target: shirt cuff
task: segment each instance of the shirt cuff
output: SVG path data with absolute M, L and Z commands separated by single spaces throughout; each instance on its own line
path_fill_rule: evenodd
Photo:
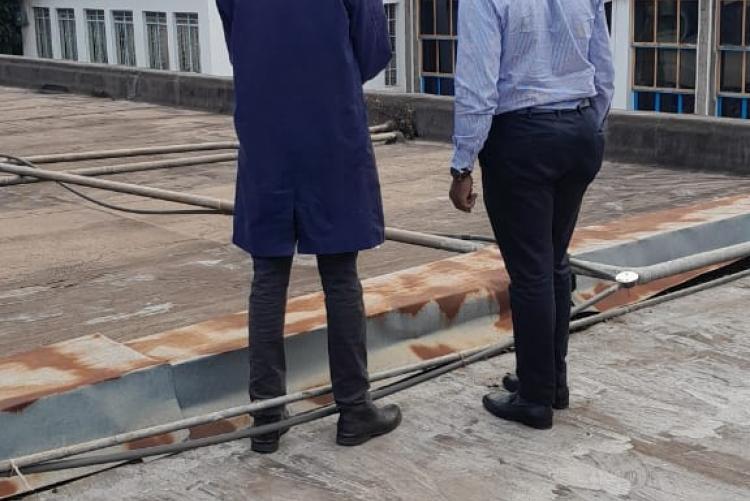
M 451 169 L 456 171 L 463 172 L 465 171 L 472 172 L 475 164 L 477 155 L 460 147 L 456 147 L 451 164 Z

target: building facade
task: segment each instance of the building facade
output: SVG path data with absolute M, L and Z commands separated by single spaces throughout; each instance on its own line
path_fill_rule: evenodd
M 224 41 L 222 24 L 214 0 L 26 0 L 23 7 L 26 20 L 24 31 L 24 52 L 25 56 L 106 64 L 117 64 L 145 68 L 203 73 L 220 76 L 230 76 L 232 71 Z M 394 57 L 388 69 L 366 85 L 370 89 L 405 92 L 409 90 L 407 71 L 413 69 L 407 57 L 407 32 L 410 27 L 411 7 L 407 0 L 384 0 Z
M 616 70 L 616 92 L 613 105 L 618 109 L 706 115 L 750 119 L 750 0 L 606 0 L 606 9 Z M 414 30 L 417 35 L 414 63 L 416 67 L 414 88 L 421 92 L 440 95 L 452 95 L 457 43 L 456 20 L 459 0 L 412 0 Z
M 606 0 L 606 8 L 616 69 L 616 89 L 614 107 L 619 109 L 750 118 L 750 0 Z M 24 33 L 24 52 L 29 56 L 126 65 L 166 70 L 192 71 L 224 76 L 231 75 L 220 20 L 213 0 L 26 0 L 24 10 L 28 20 Z M 454 95 L 454 78 L 457 48 L 457 19 L 459 0 L 384 0 L 394 58 L 387 70 L 366 85 L 368 89 L 424 93 L 449 96 Z

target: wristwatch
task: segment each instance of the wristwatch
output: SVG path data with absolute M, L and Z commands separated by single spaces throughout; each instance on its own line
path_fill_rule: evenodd
M 463 180 L 472 175 L 470 170 L 457 170 L 452 168 L 451 170 L 451 174 L 453 178 L 453 179 L 458 181 Z

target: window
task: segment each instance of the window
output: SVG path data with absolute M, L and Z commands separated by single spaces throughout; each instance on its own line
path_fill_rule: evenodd
M 198 14 L 192 13 L 175 13 L 177 32 L 178 58 L 180 71 L 201 73 L 200 54 L 199 29 Z
M 105 14 L 103 10 L 86 10 L 86 16 L 88 36 L 89 58 L 90 62 L 95 63 L 108 63 L 107 42 L 105 20 Z
M 145 19 L 148 47 L 149 67 L 153 69 L 165 70 L 169 70 L 169 58 L 168 41 L 167 18 L 166 13 L 156 12 L 145 12 Z
M 717 116 L 750 119 L 750 113 L 748 109 L 750 97 L 750 0 L 737 0 L 731 1 L 721 0 L 718 5 L 718 44 L 718 81 Z
M 75 14 L 73 9 L 57 9 L 58 22 L 59 26 L 60 37 L 61 55 L 63 59 L 78 61 L 77 40 Z
M 113 11 L 114 28 L 115 38 L 115 44 L 117 55 L 117 63 L 123 65 L 132 66 L 136 66 L 136 59 L 134 35 L 133 15 L 131 11 Z
M 34 7 L 34 12 L 37 54 L 39 58 L 53 58 L 51 27 L 50 13 L 49 8 Z
M 398 5 L 394 3 L 390 3 L 385 5 L 385 10 L 388 23 L 388 30 L 390 41 L 392 54 L 392 58 L 388 66 L 385 71 L 385 86 L 398 86 L 398 71 L 397 48 L 397 11 Z
M 656 111 L 676 113 L 695 113 L 696 51 L 698 29 L 698 0 L 635 0 L 634 5 L 633 40 L 634 61 L 633 76 L 633 108 L 637 110 Z
M 419 0 L 421 55 L 421 78 L 422 92 L 430 94 L 443 95 L 454 95 L 454 78 L 457 47 L 457 36 L 458 0 Z

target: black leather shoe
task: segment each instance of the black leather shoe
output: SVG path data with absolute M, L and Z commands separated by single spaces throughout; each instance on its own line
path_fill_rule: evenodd
M 558 387 L 556 391 L 555 398 L 552 407 L 557 410 L 561 410 L 568 409 L 570 404 L 569 388 L 566 386 L 562 387 Z M 520 387 L 520 383 L 517 375 L 509 373 L 505 375 L 502 381 L 503 388 L 512 393 L 518 392 Z
M 508 395 L 504 393 L 493 393 L 485 396 L 483 400 L 484 407 L 492 414 L 502 419 L 521 423 L 536 429 L 550 429 L 553 424 L 553 412 L 551 407 L 530 402 L 527 401 L 515 393 Z
M 336 441 L 338 445 L 347 446 L 355 446 L 363 444 L 372 438 L 389 433 L 397 428 L 401 422 L 402 416 L 399 407 L 395 405 L 389 405 L 379 409 L 372 402 L 355 408 L 341 410 L 337 428 L 337 436 Z
M 263 454 L 268 454 L 276 452 L 279 447 L 280 437 L 290 431 L 288 426 L 277 431 L 253 437 L 251 437 L 251 447 L 252 451 Z M 253 426 L 258 427 L 278 422 L 289 417 L 286 411 L 282 415 L 259 416 L 255 417 Z

